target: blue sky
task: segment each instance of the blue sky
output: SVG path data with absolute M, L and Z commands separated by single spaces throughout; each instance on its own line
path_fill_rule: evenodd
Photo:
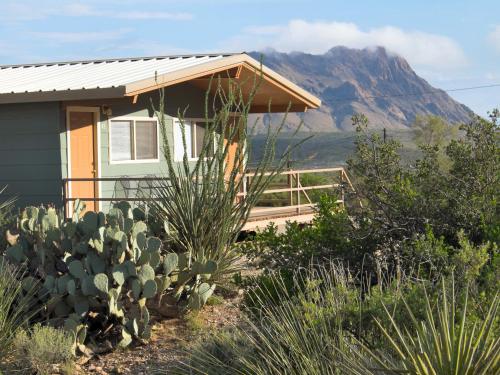
M 296 50 L 321 54 L 337 44 L 360 48 L 381 45 L 406 58 L 417 72 L 435 86 L 445 89 L 494 84 L 500 84 L 500 0 L 438 0 L 402 1 L 384 0 L 346 1 L 326 0 L 322 1 L 304 0 L 111 0 L 0 0 L 0 64 L 116 57 L 188 53 L 248 51 L 270 47 L 285 52 Z M 454 97 L 482 115 L 494 107 L 500 107 L 500 87 L 450 93 Z

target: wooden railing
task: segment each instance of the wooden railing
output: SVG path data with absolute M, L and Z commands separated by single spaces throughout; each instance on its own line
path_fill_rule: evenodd
M 333 168 L 307 169 L 292 169 L 284 171 L 275 176 L 275 180 L 263 193 L 261 198 L 256 207 L 252 209 L 249 220 L 254 220 L 277 217 L 289 217 L 312 213 L 317 202 L 311 196 L 315 191 L 335 192 L 338 197 L 337 203 L 344 205 L 345 193 L 348 190 L 354 191 L 352 184 L 344 168 L 340 167 Z M 168 178 L 148 177 L 109 177 L 105 178 L 63 178 L 62 191 L 63 204 L 65 215 L 70 215 L 72 204 L 76 200 L 92 202 L 96 208 L 99 202 L 117 202 L 121 200 L 132 202 L 146 202 L 155 200 L 154 194 L 147 197 L 138 193 L 140 189 L 129 189 L 131 193 L 123 197 L 114 196 L 110 197 L 76 197 L 70 195 L 71 184 L 86 182 L 92 182 L 96 184 L 102 182 L 112 182 L 117 183 L 134 181 L 138 183 L 145 183 L 153 185 L 158 180 L 168 180 Z M 244 198 L 247 194 L 246 188 L 249 182 L 253 177 L 252 173 L 240 175 L 244 180 L 242 186 L 242 191 L 236 196 Z M 321 175 L 323 180 L 318 184 L 303 185 L 305 176 Z M 271 195 L 278 198 L 270 204 L 265 199 Z
M 263 192 L 263 198 L 267 195 L 281 195 L 281 205 L 277 206 L 272 206 L 260 204 L 251 210 L 250 220 L 261 219 L 264 217 L 271 217 L 306 214 L 312 212 L 317 202 L 312 199 L 310 195 L 312 191 L 316 191 L 320 190 L 334 192 L 338 194 L 337 204 L 345 204 L 345 194 L 346 190 L 350 190 L 354 192 L 353 186 L 344 168 L 340 167 L 334 168 L 306 169 L 293 169 L 281 172 L 277 177 L 286 177 L 286 181 L 280 181 L 283 187 L 272 186 Z M 324 183 L 304 186 L 300 178 L 307 175 L 322 175 L 329 183 Z M 246 188 L 252 177 L 251 175 L 244 175 L 245 180 L 243 184 L 243 189 L 237 196 L 244 197 L 247 195 Z M 283 199 L 285 194 L 287 198 Z

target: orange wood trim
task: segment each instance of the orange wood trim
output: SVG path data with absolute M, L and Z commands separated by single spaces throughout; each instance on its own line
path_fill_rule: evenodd
M 241 78 L 240 77 L 243 66 L 241 65 L 240 65 L 237 70 L 235 77 L 237 79 Z

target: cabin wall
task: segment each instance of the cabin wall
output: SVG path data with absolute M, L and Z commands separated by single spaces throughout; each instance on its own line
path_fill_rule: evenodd
M 159 93 L 141 94 L 135 104 L 130 98 L 34 103 L 0 104 L 0 188 L 8 184 L 8 189 L 0 198 L 14 196 L 19 197 L 17 204 L 21 207 L 28 205 L 54 204 L 58 207 L 62 207 L 62 179 L 68 177 L 68 154 L 66 124 L 66 110 L 67 106 L 109 107 L 113 113 L 108 117 L 101 112 L 98 127 L 99 136 L 100 170 L 101 177 L 161 177 L 166 176 L 167 170 L 162 148 L 162 142 L 160 134 L 160 162 L 136 163 L 111 164 L 109 152 L 109 120 L 120 117 L 152 117 L 154 113 L 153 106 L 158 107 Z M 204 118 L 205 91 L 187 83 L 165 89 L 166 135 L 173 146 L 173 117 L 177 117 L 180 111 L 187 118 Z M 102 182 L 100 188 L 100 196 L 104 198 L 123 198 L 123 187 L 114 182 Z M 103 203 L 101 208 L 106 209 L 110 204 Z
M 17 205 L 21 207 L 34 204 L 47 204 L 51 203 L 61 206 L 61 177 L 62 165 L 65 161 L 61 159 L 61 123 L 59 103 L 53 102 L 39 103 L 0 104 L 0 188 L 7 185 L 7 189 L 0 198 L 18 196 Z

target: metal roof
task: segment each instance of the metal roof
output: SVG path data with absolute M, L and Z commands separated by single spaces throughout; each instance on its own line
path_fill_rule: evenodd
M 0 66 L 0 94 L 10 94 L 78 90 L 99 89 L 121 87 L 133 82 L 139 81 L 159 75 L 166 74 L 218 60 L 236 54 L 208 54 L 204 55 L 185 55 L 114 59 L 44 63 L 20 65 L 8 65 Z

